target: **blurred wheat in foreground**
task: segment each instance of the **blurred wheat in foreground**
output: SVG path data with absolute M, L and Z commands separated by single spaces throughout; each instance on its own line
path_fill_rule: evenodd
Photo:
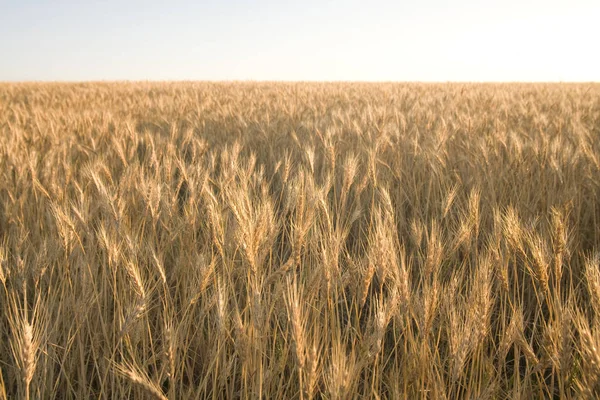
M 96 83 L 92 84 L 0 84 L 0 399 L 247 398 L 427 398 L 431 399 L 578 398 L 600 395 L 600 85 L 542 84 L 461 85 L 457 84 Z

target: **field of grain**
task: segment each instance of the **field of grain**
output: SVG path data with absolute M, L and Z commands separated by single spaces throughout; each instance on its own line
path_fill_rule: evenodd
M 600 85 L 568 84 L 154 83 L 94 83 L 86 84 L 0 84 L 0 399 L 247 398 L 347 399 L 352 398 L 576 398 L 600 396 L 600 144 Z

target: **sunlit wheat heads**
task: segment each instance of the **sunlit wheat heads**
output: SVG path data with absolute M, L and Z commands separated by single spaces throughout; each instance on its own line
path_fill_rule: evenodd
M 42 398 L 282 398 L 299 399 L 400 398 L 597 398 L 600 394 L 600 197 L 600 85 L 586 84 L 202 83 L 155 83 L 0 84 L 0 399 Z

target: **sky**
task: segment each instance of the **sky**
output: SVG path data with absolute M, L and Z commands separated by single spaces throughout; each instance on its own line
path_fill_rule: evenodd
M 600 81 L 600 0 L 478 0 L 318 1 L 254 0 L 191 1 L 81 0 L 76 1 L 18 0 L 0 0 L 0 81 L 195 80 L 377 81 Z

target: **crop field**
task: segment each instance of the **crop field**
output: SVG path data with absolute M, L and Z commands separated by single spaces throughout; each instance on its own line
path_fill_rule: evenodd
M 158 399 L 251 398 L 278 399 L 423 398 L 431 399 L 598 398 L 600 392 L 600 84 L 185 83 L 164 83 L 0 84 L 0 399 Z

